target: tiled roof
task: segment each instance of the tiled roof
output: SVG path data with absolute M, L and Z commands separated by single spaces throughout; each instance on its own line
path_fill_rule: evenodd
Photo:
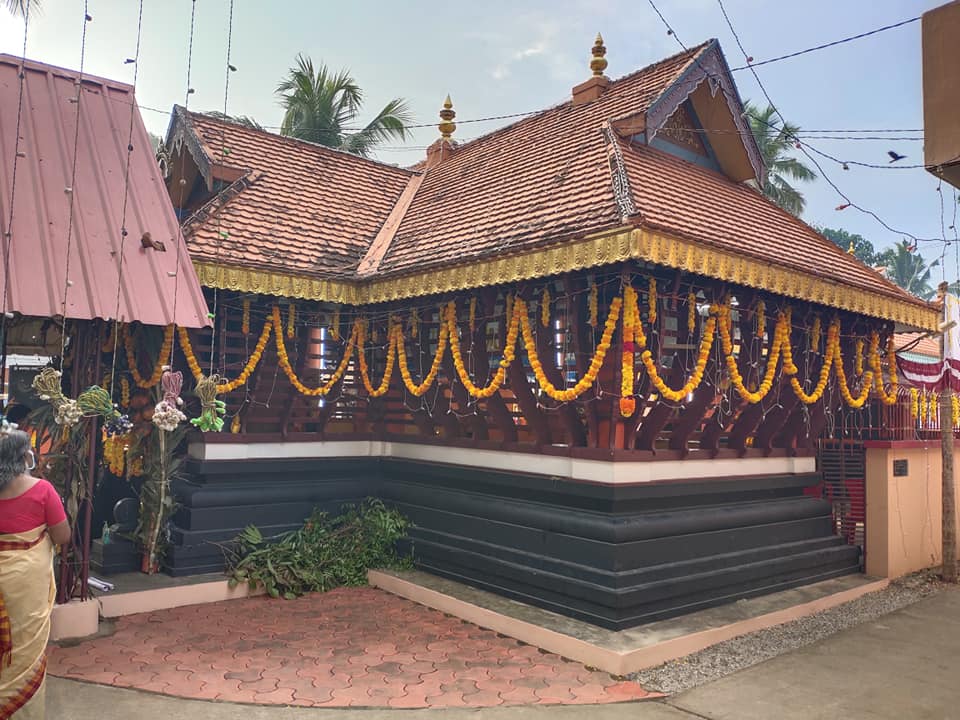
M 640 132 L 646 112 L 685 100 L 704 64 L 727 71 L 717 43 L 710 41 L 610 83 L 598 100 L 578 104 L 568 101 L 462 145 L 437 164 L 423 163 L 419 188 L 409 182 L 416 173 L 198 115 L 188 116 L 211 162 L 222 143 L 229 147 L 228 164 L 262 173 L 247 179 L 252 185 L 227 201 L 220 222 L 230 233 L 229 240 L 218 240 L 214 221 L 206 220 L 189 229 L 195 260 L 311 277 L 332 278 L 349 283 L 403 281 L 404 276 L 433 277 L 452 266 L 477 267 L 492 259 L 515 255 L 520 263 L 532 249 L 563 247 L 564 242 L 629 225 L 750 260 L 821 284 L 816 297 L 794 288 L 791 295 L 925 328 L 927 304 L 906 293 L 746 185 L 642 143 L 622 140 L 605 126 L 631 127 Z M 377 246 L 362 278 L 356 273 L 357 263 L 377 237 Z M 877 309 L 889 300 L 910 311 L 903 313 Z M 868 301 L 841 302 L 848 289 L 856 299 L 858 289 Z M 630 187 L 614 196 L 614 178 Z
M 20 86 L 20 58 L 0 54 L 0 237 L 5 236 L 13 196 L 13 222 L 10 231 L 8 308 L 27 316 L 44 317 L 63 315 L 74 319 L 113 318 L 159 325 L 175 322 L 188 328 L 208 325 L 206 304 L 182 237 L 131 86 L 84 74 L 79 106 L 80 129 L 74 178 L 73 163 L 78 105 L 74 102 L 78 73 L 29 60 L 24 63 L 24 91 L 14 193 L 12 185 Z M 165 246 L 165 252 L 141 247 L 143 233 Z M 127 175 L 128 133 L 133 122 L 132 151 Z M 124 242 L 121 232 L 125 221 L 128 236 Z M 73 220 L 70 226 L 70 197 L 73 201 Z
M 750 187 L 732 182 L 720 173 L 682 160 L 670 154 L 645 145 L 621 143 L 621 148 L 633 196 L 644 226 L 778 266 L 814 274 L 855 287 L 923 305 L 922 301 L 907 293 L 815 231 L 810 226 L 783 210 Z
M 453 156 L 428 172 L 380 267 L 380 274 L 392 274 L 502 253 L 513 253 L 582 233 L 620 225 L 620 218 L 611 188 L 607 149 L 601 126 L 603 122 L 644 111 L 691 63 L 694 56 L 709 45 L 704 44 L 613 82 L 604 95 L 595 102 L 578 105 L 567 102 L 461 146 Z
M 897 333 L 894 337 L 895 348 L 901 348 L 912 342 L 919 341 L 904 354 L 908 356 L 913 356 L 919 359 L 938 359 L 940 356 L 939 340 L 935 337 L 931 336 L 927 333 Z
M 282 267 L 284 271 L 309 276 L 352 275 L 359 261 L 382 226 L 412 176 L 410 171 L 193 112 L 185 114 L 210 161 L 221 158 L 221 148 L 229 150 L 222 164 L 249 173 L 245 180 L 250 186 L 228 199 L 220 211 L 219 219 L 191 223 L 186 227 L 192 259 L 270 270 Z

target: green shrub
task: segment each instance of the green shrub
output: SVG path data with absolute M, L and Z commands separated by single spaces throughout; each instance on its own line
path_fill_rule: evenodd
M 333 517 L 316 509 L 301 528 L 272 538 L 265 538 L 256 526 L 248 526 L 226 550 L 231 588 L 244 581 L 254 588 L 262 586 L 270 596 L 291 599 L 309 591 L 324 591 L 340 586 L 366 585 L 366 571 L 370 568 L 409 568 L 412 560 L 397 553 L 397 542 L 405 537 L 409 522 L 398 510 L 388 508 L 378 499 L 368 498 L 358 505 L 345 505 L 339 515 Z

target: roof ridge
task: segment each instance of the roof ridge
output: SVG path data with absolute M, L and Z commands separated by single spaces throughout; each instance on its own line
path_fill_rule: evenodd
M 173 107 L 182 109 L 190 116 L 198 116 L 207 121 L 229 125 L 240 130 L 267 136 L 273 139 L 293 145 L 312 149 L 320 153 L 330 153 L 340 156 L 344 156 L 369 163 L 390 170 L 398 171 L 406 175 L 415 175 L 416 172 L 400 166 L 373 159 L 302 139 L 284 135 L 262 128 L 255 128 L 236 121 L 214 116 L 207 113 L 190 110 L 178 104 Z
M 572 101 L 569 97 L 539 111 L 533 112 L 525 116 L 470 140 L 457 144 L 458 151 L 517 127 L 524 123 L 544 116 L 561 108 L 571 105 Z M 659 66 L 672 62 L 689 53 L 691 58 L 700 53 L 717 40 L 711 37 L 697 45 L 668 57 L 658 60 L 647 65 L 610 81 L 610 85 L 604 95 L 612 92 L 615 86 L 652 70 Z

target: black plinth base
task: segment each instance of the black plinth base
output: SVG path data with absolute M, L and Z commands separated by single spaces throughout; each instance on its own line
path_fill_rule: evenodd
M 814 473 L 608 485 L 568 481 L 541 476 L 394 459 L 345 458 L 254 461 L 210 461 L 189 463 L 192 479 L 177 488 L 179 505 L 167 564 L 170 574 L 182 575 L 223 570 L 223 554 L 216 544 L 233 538 L 246 524 L 255 523 L 267 535 L 297 527 L 316 505 L 335 513 L 342 504 L 375 495 L 399 508 L 415 523 L 410 535 L 417 566 L 425 570 L 612 629 L 625 628 L 727 602 L 859 571 L 860 551 L 833 534 L 829 503 L 803 494 L 820 479 Z

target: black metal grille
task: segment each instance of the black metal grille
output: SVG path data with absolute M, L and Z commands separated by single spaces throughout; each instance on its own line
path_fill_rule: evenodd
M 845 440 L 820 440 L 818 463 L 822 478 L 822 482 L 816 489 L 817 494 L 831 502 L 833 509 L 834 530 L 849 544 L 858 545 L 863 548 L 865 544 L 865 450 L 862 441 Z

